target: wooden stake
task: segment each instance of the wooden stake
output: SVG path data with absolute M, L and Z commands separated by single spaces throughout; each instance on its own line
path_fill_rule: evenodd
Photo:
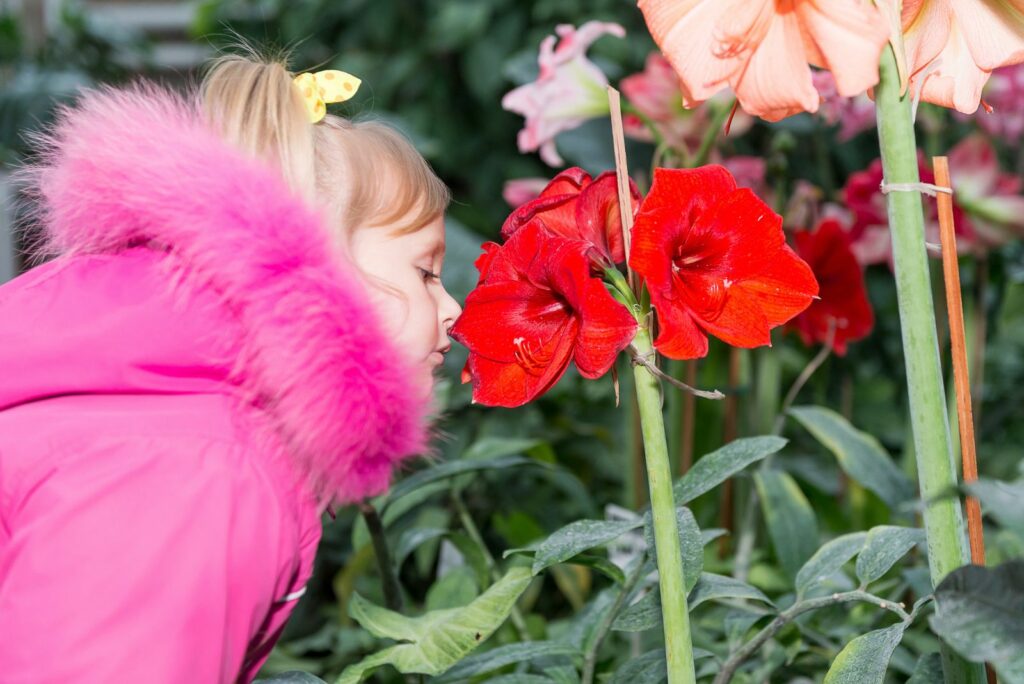
M 967 360 L 963 314 L 951 193 L 939 192 L 937 196 L 944 276 L 951 344 L 963 468 L 963 482 L 968 483 L 977 481 L 977 470 L 971 390 Z M 972 563 L 980 565 L 985 565 L 985 554 L 980 505 L 976 497 L 966 496 L 967 523 Z M 951 187 L 948 160 L 945 156 L 937 156 L 932 159 L 937 186 Z
M 637 290 L 633 274 L 629 266 L 631 232 L 633 225 L 633 217 L 628 169 L 626 157 L 624 131 L 621 110 L 620 92 L 610 85 L 607 88 L 610 110 L 610 117 L 611 121 L 621 224 L 624 250 L 627 257 L 626 264 L 627 278 L 631 288 L 636 292 Z

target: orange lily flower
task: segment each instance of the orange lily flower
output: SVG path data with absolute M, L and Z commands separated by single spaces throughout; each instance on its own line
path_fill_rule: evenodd
M 877 7 L 864 0 L 639 0 L 639 5 L 653 37 L 681 78 L 685 106 L 692 107 L 729 85 L 746 112 L 773 121 L 804 111 L 816 112 L 821 99 L 812 82 L 811 65 L 832 71 L 839 94 L 852 98 L 877 84 L 880 53 L 890 34 L 889 25 Z
M 911 88 L 921 87 L 922 100 L 971 114 L 979 107 L 982 89 L 995 68 L 1024 62 L 1024 0 L 903 0 L 902 24 Z

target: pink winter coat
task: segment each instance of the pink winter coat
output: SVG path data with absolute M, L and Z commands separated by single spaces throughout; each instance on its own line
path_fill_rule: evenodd
M 76 109 L 64 112 L 33 175 L 48 251 L 57 258 L 0 287 L 0 683 L 251 682 L 275 641 L 311 574 L 323 508 L 384 491 L 396 463 L 425 449 L 429 402 L 409 387 L 410 371 L 375 319 L 353 265 L 332 250 L 320 217 L 293 196 L 276 173 L 225 145 L 203 123 L 192 102 L 150 85 L 87 93 Z

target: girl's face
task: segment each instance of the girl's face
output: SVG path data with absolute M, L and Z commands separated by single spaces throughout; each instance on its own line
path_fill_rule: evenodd
M 408 352 L 409 357 L 423 370 L 424 383 L 429 386 L 433 372 L 442 362 L 450 346 L 448 331 L 461 312 L 461 307 L 443 287 L 440 276 L 445 252 L 444 218 L 440 216 L 426 226 L 414 232 L 396 236 L 388 226 L 357 229 L 352 237 L 352 255 L 356 264 L 372 283 L 369 290 L 375 306 L 393 342 Z

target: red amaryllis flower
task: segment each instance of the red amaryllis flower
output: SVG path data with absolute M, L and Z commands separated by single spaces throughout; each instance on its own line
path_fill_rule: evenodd
M 595 179 L 577 166 L 557 174 L 537 198 L 520 206 L 506 219 L 501 232 L 503 238 L 508 239 L 519 229 L 536 218 L 542 219 L 544 227 L 553 234 L 586 242 L 593 247 L 598 259 L 618 263 L 625 261 L 620 214 L 615 173 L 610 171 L 601 174 Z M 640 203 L 640 193 L 630 180 L 632 207 L 633 212 Z
M 518 229 L 504 246 L 489 245 L 476 264 L 481 270 L 481 284 L 468 295 L 463 312 L 450 335 L 470 350 L 466 372 L 474 382 L 473 399 L 484 405 L 516 407 L 546 392 L 562 377 L 572 359 L 583 376 L 596 379 L 609 370 L 619 352 L 631 342 L 638 327 L 632 315 L 610 295 L 600 279 L 591 276 L 591 267 L 581 242 L 550 234 L 539 219 Z
M 738 189 L 734 179 L 725 168 L 713 165 L 691 170 L 656 169 L 653 184 L 639 211 L 633 231 L 630 265 L 645 278 L 661 329 L 654 345 L 665 356 L 680 359 L 700 358 L 707 354 L 709 333 L 734 346 L 750 348 L 770 343 L 770 330 L 806 309 L 819 289 L 810 268 L 785 244 L 781 218 L 748 189 Z
M 834 326 L 831 347 L 839 356 L 845 355 L 848 343 L 866 337 L 873 328 L 874 320 L 873 311 L 868 298 L 862 269 L 851 248 L 847 234 L 842 225 L 835 219 L 825 219 L 812 231 L 799 231 L 794 234 L 796 253 L 809 264 L 819 284 L 819 298 L 804 311 L 788 323 L 786 327 L 797 331 L 806 345 L 828 342 L 830 326 Z

